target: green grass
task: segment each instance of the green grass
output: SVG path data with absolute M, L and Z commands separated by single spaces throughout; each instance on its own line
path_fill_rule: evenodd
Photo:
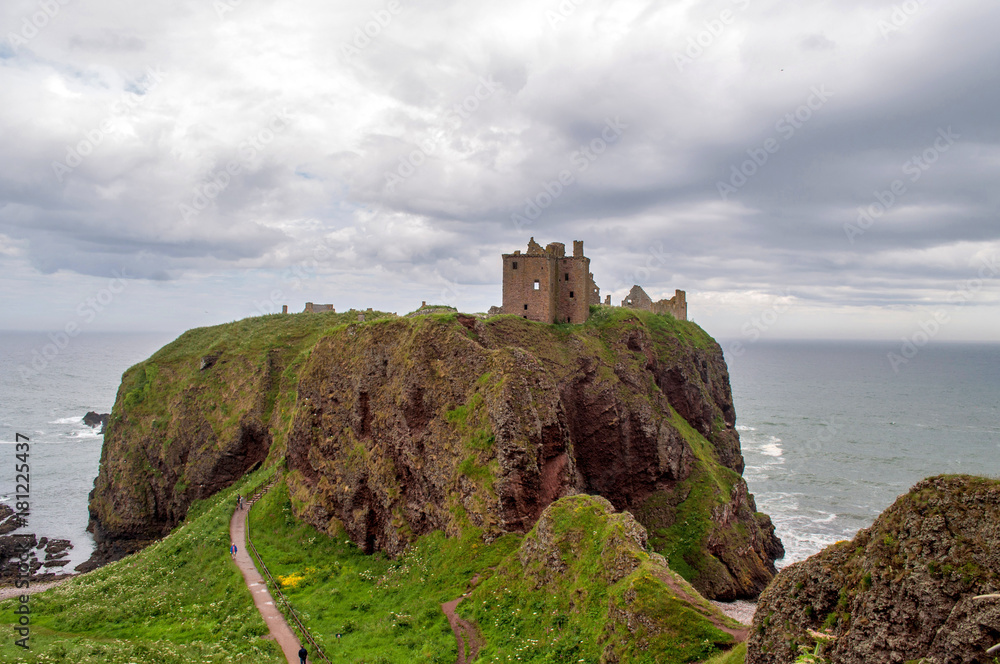
M 616 330 L 624 325 L 634 325 L 638 322 L 650 331 L 654 338 L 664 339 L 673 338 L 696 348 L 705 349 L 715 345 L 715 340 L 694 322 L 679 320 L 670 315 L 620 307 L 596 306 L 591 305 L 589 320 L 581 328 L 596 328 L 603 331 Z
M 481 542 L 480 531 L 469 527 L 461 538 L 449 538 L 439 531 L 420 538 L 406 553 L 393 561 L 381 554 L 365 555 L 342 533 L 333 538 L 294 518 L 286 485 L 282 482 L 257 503 L 251 512 L 253 540 L 272 574 L 290 584 L 282 589 L 328 656 L 334 661 L 355 664 L 385 664 L 417 662 L 452 664 L 456 658 L 456 642 L 440 605 L 461 596 L 474 576 L 485 573 L 515 547 L 519 537 L 510 534 L 488 545 Z
M 569 571 L 545 582 L 545 570 L 535 565 L 521 566 L 521 536 L 509 534 L 490 544 L 482 543 L 480 530 L 468 527 L 461 537 L 448 538 L 440 531 L 422 537 L 404 554 L 394 561 L 381 554 L 364 555 L 343 533 L 330 537 L 297 520 L 284 482 L 262 499 L 251 512 L 253 540 L 273 575 L 280 580 L 291 603 L 331 660 L 353 664 L 389 664 L 414 662 L 453 663 L 456 657 L 455 638 L 439 605 L 465 594 L 473 577 L 479 577 L 479 585 L 459 607 L 459 614 L 478 625 L 486 643 L 477 662 L 599 662 L 603 648 L 610 647 L 626 662 L 661 664 L 700 661 L 732 642 L 731 637 L 713 626 L 704 616 L 705 607 L 694 606 L 670 590 L 656 574 L 662 573 L 644 552 L 622 547 L 624 517 L 608 516 L 587 497 L 565 498 L 553 512 L 559 549 Z M 658 629 L 648 634 L 634 635 L 609 616 L 610 609 L 648 616 Z M 606 571 L 620 555 L 637 557 L 639 568 L 615 584 L 607 583 Z
M 746 655 L 746 643 L 741 643 L 730 651 L 716 656 L 706 661 L 704 664 L 744 664 Z
M 366 323 L 357 323 L 357 310 L 341 313 L 275 314 L 248 318 L 225 324 L 189 330 L 146 360 L 125 371 L 120 392 L 121 404 L 108 426 L 113 426 L 124 417 L 128 417 L 131 425 L 149 429 L 156 418 L 168 423 L 179 398 L 199 404 L 218 434 L 233 428 L 250 405 L 239 402 L 240 388 L 266 379 L 267 417 L 278 406 L 283 425 L 289 422 L 299 372 L 316 342 L 331 331 L 351 325 L 367 325 L 394 316 L 383 312 L 366 312 Z M 205 372 L 200 370 L 201 357 L 213 355 L 218 358 L 214 366 Z M 280 426 L 275 433 L 280 437 L 285 433 Z M 197 388 L 193 394 L 183 395 L 192 388 Z M 272 376 L 265 375 L 273 369 L 277 369 Z M 211 404 L 221 404 L 220 409 L 213 408 Z
M 544 539 L 556 548 L 552 553 L 525 554 L 525 549 L 505 560 L 491 577 L 485 580 L 459 608 L 459 613 L 478 624 L 487 642 L 477 662 L 576 662 L 597 664 L 612 652 L 618 661 L 640 664 L 667 664 L 701 661 L 732 642 L 732 637 L 714 626 L 704 615 L 705 607 L 694 606 L 673 591 L 658 575 L 665 572 L 626 535 L 628 521 L 621 515 L 608 515 L 596 500 L 587 496 L 566 497 L 550 508 L 552 534 Z M 630 573 L 612 584 L 608 573 L 624 558 L 637 567 Z M 558 556 L 564 566 L 562 572 L 554 572 L 549 555 Z M 539 525 L 527 537 L 528 541 L 537 541 Z M 639 632 L 634 634 L 624 624 L 629 621 Z M 674 582 L 683 588 L 686 584 L 677 576 Z
M 194 505 L 186 522 L 164 539 L 137 554 L 67 582 L 48 591 L 30 596 L 31 622 L 30 652 L 14 645 L 12 637 L 0 640 L 0 661 L 26 663 L 106 664 L 149 663 L 259 664 L 283 661 L 275 643 L 259 638 L 268 632 L 240 575 L 230 559 L 228 526 L 236 493 L 264 476 L 261 471 L 230 488 Z M 12 624 L 14 601 L 0 602 L 0 624 Z

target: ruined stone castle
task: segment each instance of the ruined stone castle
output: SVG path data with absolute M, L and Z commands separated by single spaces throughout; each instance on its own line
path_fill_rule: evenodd
M 531 237 L 526 253 L 503 254 L 503 303 L 499 312 L 521 316 L 530 320 L 546 323 L 583 323 L 589 318 L 590 306 L 601 304 L 600 291 L 590 271 L 590 259 L 584 255 L 583 241 L 573 241 L 573 256 L 565 256 L 565 244 L 552 242 L 543 248 Z M 674 298 L 655 302 L 636 284 L 620 306 L 661 313 L 668 313 L 680 320 L 687 320 L 686 293 L 677 289 Z M 610 295 L 605 302 L 610 305 Z
M 573 256 L 565 256 L 565 245 L 561 243 L 550 243 L 544 249 L 531 238 L 526 253 L 503 254 L 503 313 L 519 315 L 530 320 L 547 323 L 582 323 L 588 319 L 590 304 L 600 304 L 600 291 L 594 282 L 590 268 L 590 259 L 583 255 L 583 241 L 574 241 Z
M 664 299 L 654 302 L 639 285 L 634 285 L 629 294 L 620 305 L 624 307 L 644 310 L 660 314 L 669 314 L 680 320 L 687 320 L 687 313 L 686 292 L 681 290 L 675 290 L 675 297 L 668 299 Z

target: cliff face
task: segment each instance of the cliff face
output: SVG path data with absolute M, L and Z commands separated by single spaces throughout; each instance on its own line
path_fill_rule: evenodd
M 882 514 L 869 529 L 862 530 L 853 541 L 835 544 L 817 555 L 783 570 L 760 598 L 748 647 L 747 664 L 772 664 L 794 662 L 799 644 L 812 647 L 815 637 L 806 630 L 824 631 L 836 638 L 825 647 L 827 660 L 847 664 L 874 662 L 897 664 L 918 660 L 930 664 L 970 664 L 995 662 L 985 651 L 1000 641 L 1000 526 L 1000 481 L 964 476 L 938 476 L 920 482 Z
M 774 575 L 773 558 L 782 552 L 769 520 L 757 512 L 740 474 L 743 469 L 727 372 L 720 347 L 693 324 L 642 312 L 600 308 L 585 326 L 547 326 L 514 317 L 426 316 L 342 324 L 351 318 L 328 314 L 272 317 L 189 333 L 126 375 L 109 428 L 91 506 L 92 524 L 107 548 L 164 534 L 183 517 L 191 500 L 211 494 L 266 458 L 286 456 L 297 514 L 328 533 L 343 529 L 366 551 L 400 552 L 417 536 L 439 529 L 455 534 L 471 522 L 492 537 L 505 532 L 527 532 L 550 503 L 562 496 L 581 493 L 601 494 L 618 509 L 629 509 L 650 532 L 651 541 L 676 570 L 711 598 L 755 596 Z
M 90 529 L 95 535 L 98 550 L 83 570 L 124 556 L 167 534 L 184 518 L 192 501 L 208 497 L 228 486 L 265 459 L 274 445 L 283 446 L 299 367 L 320 333 L 334 321 L 320 315 L 253 319 L 189 331 L 125 373 L 105 433 L 99 473 L 90 496 Z

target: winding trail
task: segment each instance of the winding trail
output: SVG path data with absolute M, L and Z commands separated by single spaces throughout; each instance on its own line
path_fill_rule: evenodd
M 718 614 L 707 610 L 702 607 L 698 600 L 705 601 L 703 597 L 695 598 L 668 573 L 656 573 L 657 578 L 661 580 L 680 597 L 688 602 L 692 609 L 704 616 L 716 627 L 734 637 L 734 645 L 747 641 L 750 626 L 746 625 L 741 628 L 735 628 L 720 620 Z M 721 614 L 721 609 L 716 608 Z
M 256 606 L 268 627 L 271 636 L 280 646 L 289 664 L 299 664 L 298 652 L 300 645 L 299 639 L 291 629 L 283 616 L 276 606 L 263 578 L 255 566 L 246 549 L 246 521 L 249 505 L 235 511 L 230 523 L 230 539 L 237 544 L 238 550 L 235 561 L 244 578 Z
M 456 614 L 457 605 L 467 597 L 479 582 L 478 573 L 470 582 L 468 591 L 460 597 L 449 602 L 443 603 L 441 607 L 456 637 L 457 653 L 456 664 L 468 664 L 474 660 L 483 644 L 482 639 L 475 625 L 463 619 Z

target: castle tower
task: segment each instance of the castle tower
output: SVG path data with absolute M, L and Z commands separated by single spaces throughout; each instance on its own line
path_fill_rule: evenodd
M 590 260 L 584 255 L 583 241 L 574 241 L 573 256 L 565 256 L 565 245 L 561 243 L 550 243 L 544 249 L 531 237 L 526 254 L 519 251 L 503 255 L 503 313 L 522 316 L 527 319 L 550 324 L 555 322 L 584 323 L 589 317 L 589 306 L 593 300 L 600 301 L 599 289 L 594 283 L 589 268 Z

